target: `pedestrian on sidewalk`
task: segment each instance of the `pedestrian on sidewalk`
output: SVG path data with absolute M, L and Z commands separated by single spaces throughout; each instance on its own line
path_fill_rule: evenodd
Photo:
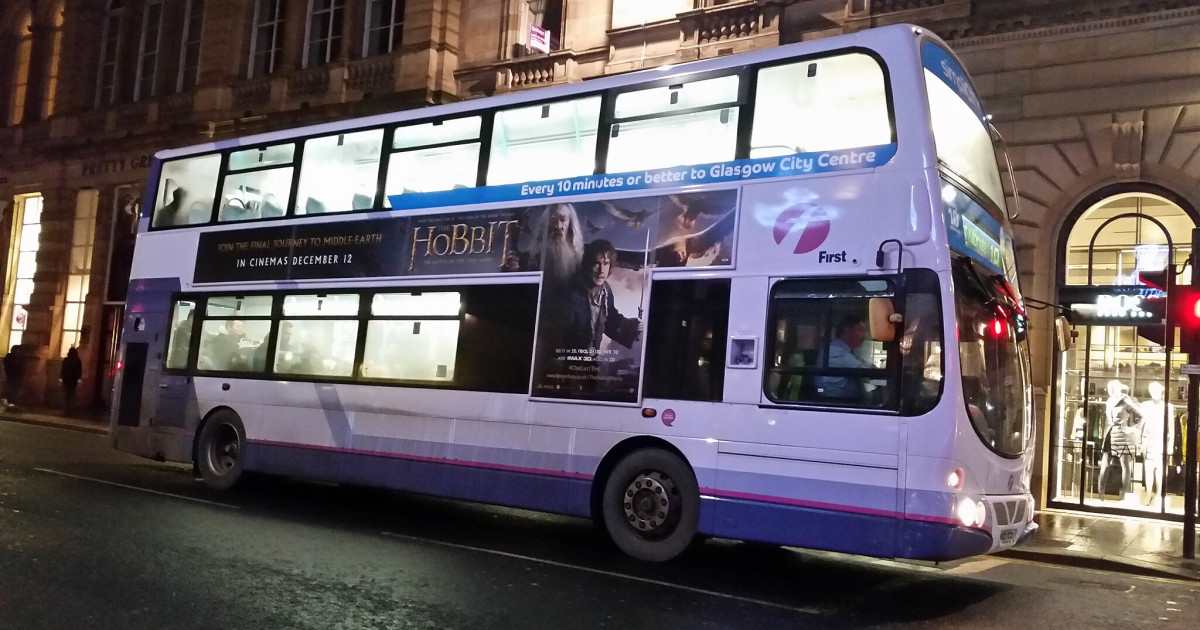
M 72 345 L 63 361 L 60 370 L 60 378 L 63 386 L 64 398 L 64 413 L 69 416 L 75 411 L 76 389 L 82 375 L 82 364 L 77 349 Z
M 19 395 L 24 375 L 24 362 L 20 344 L 12 346 L 11 350 L 3 359 L 3 364 L 5 376 L 5 385 L 6 407 L 16 407 L 16 401 Z

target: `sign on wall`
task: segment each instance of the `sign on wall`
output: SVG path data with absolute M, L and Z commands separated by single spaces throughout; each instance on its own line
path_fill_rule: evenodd
M 529 35 L 529 49 L 543 53 L 548 53 L 550 50 L 550 42 L 551 36 L 549 31 L 541 26 L 531 25 Z

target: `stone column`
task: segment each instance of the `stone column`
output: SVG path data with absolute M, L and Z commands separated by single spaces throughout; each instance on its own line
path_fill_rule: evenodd
M 364 18 L 367 0 L 344 0 L 340 46 L 336 60 L 339 64 L 344 65 L 351 59 L 359 56 L 362 49 L 362 39 Z
M 281 57 L 276 69 L 280 73 L 289 72 L 303 65 L 304 45 L 308 15 L 308 0 L 280 0 L 285 2 L 285 19 L 282 29 L 283 43 Z

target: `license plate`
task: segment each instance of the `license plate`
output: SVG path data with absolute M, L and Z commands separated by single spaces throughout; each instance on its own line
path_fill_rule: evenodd
M 1017 535 L 1017 529 L 1007 529 L 1000 532 L 1000 544 L 1005 545 L 1010 545 L 1015 543 Z

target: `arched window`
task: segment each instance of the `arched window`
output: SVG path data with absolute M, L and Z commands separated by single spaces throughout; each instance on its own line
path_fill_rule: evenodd
M 61 55 L 63 17 L 63 4 L 61 0 L 55 7 L 53 15 L 54 22 L 52 52 L 45 90 L 42 111 L 43 117 L 50 117 L 54 112 L 54 108 L 56 93 L 59 68 Z
M 103 21 L 102 36 L 102 45 L 100 53 L 96 102 L 97 107 L 109 104 L 115 101 L 118 78 L 118 66 L 119 50 L 122 37 L 122 19 L 125 4 L 123 0 L 109 0 Z
M 1135 188 L 1110 194 L 1096 194 L 1061 243 L 1058 301 L 1072 307 L 1072 346 L 1056 356 L 1055 402 L 1052 423 L 1053 481 L 1050 502 L 1074 509 L 1180 513 L 1182 502 L 1179 491 L 1161 466 L 1179 455 L 1180 418 L 1186 406 L 1184 397 L 1186 378 L 1179 373 L 1188 356 L 1179 352 L 1176 332 L 1162 325 L 1168 299 L 1161 290 L 1167 282 L 1160 272 L 1177 273 L 1184 269 L 1191 253 L 1192 217 L 1169 192 Z M 1113 435 L 1115 426 L 1136 439 L 1123 446 Z M 1120 410 L 1126 407 L 1134 410 L 1120 426 Z M 1187 284 L 1190 275 L 1183 272 L 1176 280 Z
M 16 49 L 15 64 L 11 94 L 9 124 L 15 125 L 20 123 L 24 120 L 26 94 L 28 85 L 32 47 L 32 16 L 28 14 L 18 31 L 19 38 Z
M 1138 271 L 1159 270 L 1166 264 L 1166 236 L 1159 227 L 1147 218 L 1157 219 L 1170 231 L 1176 249 L 1173 263 L 1180 267 L 1190 254 L 1190 234 L 1193 224 L 1186 212 L 1173 202 L 1153 194 L 1137 192 L 1114 195 L 1096 204 L 1083 213 L 1074 225 L 1068 237 L 1063 282 L 1068 285 L 1115 285 L 1138 284 L 1135 275 Z M 1092 249 L 1089 268 L 1089 245 Z M 1109 223 L 1110 218 L 1124 216 Z

